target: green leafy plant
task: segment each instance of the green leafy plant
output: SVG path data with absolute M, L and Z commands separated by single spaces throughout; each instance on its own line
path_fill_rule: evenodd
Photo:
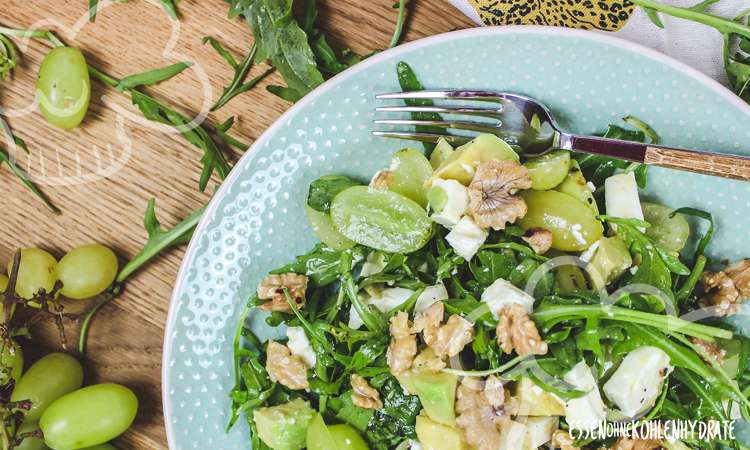
M 730 82 L 735 93 L 746 101 L 750 101 L 750 27 L 747 20 L 750 15 L 750 9 L 744 10 L 731 20 L 707 12 L 708 7 L 718 2 L 720 0 L 704 0 L 691 7 L 681 7 L 669 5 L 655 0 L 633 0 L 634 4 L 643 8 L 656 26 L 664 28 L 658 14 L 664 14 L 702 24 L 713 28 L 724 36 L 724 65 Z M 738 50 L 734 51 L 735 46 Z
M 14 158 L 4 149 L 0 148 L 0 165 L 5 163 L 17 178 L 38 198 L 42 201 L 49 210 L 56 214 L 61 212 L 48 198 L 29 177 L 26 172 L 17 166 Z M 14 142 L 17 147 L 23 149 L 27 154 L 29 151 L 25 142 L 13 133 L 10 127 L 0 111 L 0 127 L 7 140 Z
M 103 306 L 112 301 L 123 291 L 126 281 L 139 269 L 157 257 L 166 250 L 173 247 L 183 245 L 189 242 L 197 225 L 203 214 L 205 206 L 202 206 L 172 228 L 164 229 L 157 218 L 155 208 L 155 199 L 150 199 L 147 206 L 144 217 L 144 227 L 148 235 L 148 239 L 141 250 L 120 269 L 112 286 L 104 293 L 99 301 L 84 316 L 79 334 L 78 346 L 79 352 L 84 353 L 87 335 L 92 319 Z
M 221 96 L 210 110 L 216 111 L 225 105 L 236 96 L 248 91 L 254 87 L 274 70 L 272 67 L 268 69 L 259 75 L 246 82 L 245 81 L 255 62 L 255 56 L 257 52 L 257 45 L 254 44 L 248 54 L 239 64 L 229 52 L 225 50 L 221 43 L 213 37 L 204 37 L 203 43 L 209 43 L 224 60 L 228 63 L 235 73 L 232 81 L 224 90 Z
M 201 191 L 205 190 L 214 171 L 222 181 L 229 174 L 230 166 L 226 159 L 222 150 L 213 137 L 209 125 L 196 123 L 174 108 L 139 90 L 143 86 L 150 86 L 167 80 L 179 74 L 192 64 L 188 62 L 180 62 L 167 67 L 127 76 L 122 79 L 118 79 L 107 74 L 94 66 L 89 65 L 89 71 L 92 77 L 107 85 L 131 96 L 132 101 L 147 119 L 174 127 L 186 140 L 203 151 L 202 163 L 203 167 L 198 186 Z M 13 29 L 0 27 L 0 35 L 27 38 L 35 38 L 47 41 L 57 48 L 65 45 L 53 32 L 44 30 L 33 31 Z M 225 141 L 220 144 L 226 145 Z

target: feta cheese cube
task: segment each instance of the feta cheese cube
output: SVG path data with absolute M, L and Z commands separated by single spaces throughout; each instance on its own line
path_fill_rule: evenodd
M 449 234 L 448 232 L 445 239 L 458 255 L 468 261 L 470 261 L 488 237 L 488 231 L 481 228 L 474 222 L 472 218 L 468 216 L 463 216 Z
M 605 395 L 628 417 L 632 417 L 654 405 L 660 393 L 662 384 L 673 369 L 668 355 L 659 348 L 650 346 L 643 346 L 632 351 L 622 360 L 621 364 L 603 387 Z
M 420 295 L 417 300 L 414 309 L 415 313 L 420 313 L 425 311 L 436 302 L 449 299 L 448 293 L 443 283 L 439 282 L 438 284 L 426 287 L 424 291 Z
M 416 292 L 410 289 L 396 287 L 390 288 L 382 289 L 379 295 L 370 297 L 360 294 L 360 300 L 364 303 L 372 306 L 381 312 L 386 312 L 402 304 Z M 360 329 L 364 324 L 353 305 L 350 308 L 348 327 L 355 329 Z
M 500 444 L 497 450 L 517 450 L 522 449 L 527 433 L 527 426 L 521 423 L 512 420 L 503 426 L 500 437 Z
M 565 381 L 577 389 L 588 393 L 582 397 L 571 399 L 565 403 L 565 411 L 566 419 L 571 429 L 584 430 L 592 430 L 598 428 L 601 423 L 606 420 L 606 415 L 605 406 L 602 400 L 598 387 L 590 369 L 584 361 L 581 361 L 562 377 Z
M 385 268 L 386 264 L 385 258 L 384 254 L 378 251 L 374 251 L 369 254 L 364 262 L 360 273 L 360 277 L 368 277 L 380 273 Z
M 633 171 L 614 175 L 605 180 L 605 203 L 607 215 L 620 218 L 643 220 L 644 216 L 639 198 L 637 183 Z
M 287 346 L 293 355 L 299 356 L 308 367 L 313 367 L 316 363 L 316 354 L 309 341 L 302 327 L 287 327 L 286 334 L 288 338 Z
M 439 211 L 435 207 L 435 205 L 431 205 L 435 211 L 431 216 L 432 220 L 450 229 L 456 225 L 464 214 L 466 214 L 469 204 L 468 189 L 463 185 L 457 181 L 452 179 L 447 180 L 441 179 L 436 179 L 432 181 L 432 189 L 441 189 L 445 199 L 445 203 Z
M 551 440 L 554 431 L 558 429 L 559 422 L 559 418 L 555 416 L 545 417 L 531 417 L 517 416 L 515 420 L 524 424 L 527 428 L 523 449 L 526 450 L 536 450 Z
M 514 304 L 519 304 L 530 314 L 533 310 L 533 306 L 535 299 L 524 291 L 518 288 L 508 281 L 500 278 L 493 282 L 490 286 L 485 289 L 481 296 L 481 300 L 486 303 L 495 318 L 499 318 L 499 312 L 504 306 Z

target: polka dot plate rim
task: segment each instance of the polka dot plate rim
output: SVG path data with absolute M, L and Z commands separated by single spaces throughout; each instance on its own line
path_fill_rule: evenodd
M 302 213 L 308 182 L 327 172 L 365 176 L 386 165 L 391 153 L 408 143 L 375 139 L 370 134 L 376 94 L 398 90 L 394 64 L 402 60 L 410 63 L 425 86 L 432 88 L 489 88 L 529 94 L 549 105 L 564 127 L 577 132 L 594 132 L 630 113 L 643 118 L 661 132 L 666 144 L 748 154 L 749 130 L 750 107 L 726 88 L 693 68 L 653 50 L 603 33 L 536 26 L 506 26 L 462 30 L 421 39 L 375 55 L 323 84 L 284 113 L 247 151 L 215 194 L 195 232 L 178 273 L 167 319 L 162 366 L 162 389 L 165 425 L 170 449 L 250 449 L 249 430 L 241 419 L 230 433 L 224 433 L 229 417 L 229 393 L 234 381 L 231 344 L 239 311 L 265 272 L 291 260 L 315 243 Z M 650 172 L 647 196 L 674 206 L 701 206 L 716 213 L 720 228 L 714 250 L 728 257 L 738 257 L 747 250 L 746 218 L 750 212 L 750 184 L 659 169 Z M 273 333 L 260 319 L 251 325 L 266 338 Z

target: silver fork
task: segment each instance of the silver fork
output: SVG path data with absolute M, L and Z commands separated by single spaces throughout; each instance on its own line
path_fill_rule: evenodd
M 418 105 L 377 107 L 377 112 L 426 113 L 479 117 L 493 120 L 484 122 L 464 120 L 381 119 L 373 121 L 377 125 L 431 127 L 443 129 L 452 129 L 480 133 L 491 133 L 499 136 L 511 144 L 516 144 L 524 148 L 524 156 L 537 156 L 556 148 L 606 156 L 656 166 L 746 181 L 750 181 L 750 158 L 744 156 L 700 151 L 570 133 L 562 130 L 547 107 L 535 99 L 514 93 L 471 90 L 431 90 L 423 91 L 382 94 L 376 97 L 381 100 L 403 100 L 415 103 L 428 100 L 464 100 L 501 103 L 494 107 Z M 444 138 L 454 146 L 468 142 L 471 137 L 428 132 L 420 132 L 379 130 L 372 133 L 378 136 L 432 142 Z M 533 139 L 509 127 L 503 120 L 513 119 L 508 107 L 516 108 L 529 123 L 536 117 L 542 126 L 549 130 L 548 134 Z

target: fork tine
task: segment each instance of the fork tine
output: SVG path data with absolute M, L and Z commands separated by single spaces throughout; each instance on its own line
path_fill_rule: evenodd
M 444 128 L 452 128 L 454 129 L 490 133 L 496 134 L 499 130 L 499 126 L 490 124 L 485 124 L 476 122 L 456 121 L 426 120 L 398 119 L 373 120 L 373 122 L 378 125 L 409 126 L 430 126 Z
M 444 139 L 453 146 L 457 146 L 465 144 L 471 141 L 471 137 L 460 136 L 445 134 L 446 135 L 438 134 L 409 132 L 387 131 L 373 131 L 372 134 L 379 137 L 393 138 L 418 141 L 432 143 L 437 143 L 441 138 Z
M 486 91 L 456 90 L 422 90 L 424 91 L 403 92 L 380 94 L 375 97 L 380 100 L 395 99 L 403 100 L 410 99 L 460 99 L 486 101 L 501 101 L 505 99 L 496 92 Z
M 503 116 L 503 107 L 495 108 L 458 107 L 428 106 L 388 106 L 384 107 L 377 107 L 375 112 L 414 113 L 435 113 L 442 114 L 465 115 L 485 117 L 501 119 Z

